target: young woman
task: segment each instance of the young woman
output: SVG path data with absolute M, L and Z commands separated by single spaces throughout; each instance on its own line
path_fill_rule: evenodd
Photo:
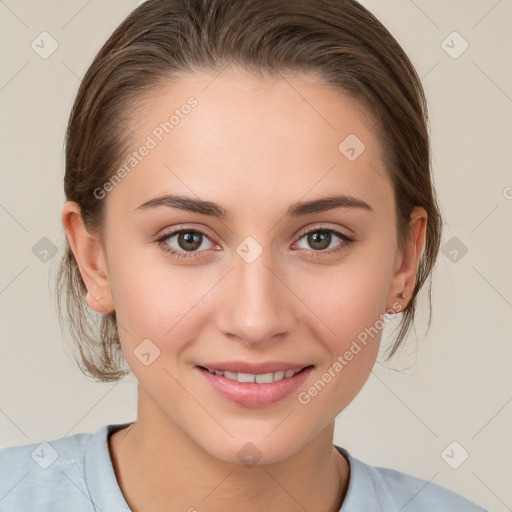
M 403 50 L 378 20 L 355 0 L 148 0 L 132 12 L 108 39 L 85 75 L 71 113 L 66 138 L 65 202 L 61 216 L 68 243 L 57 280 L 84 373 L 102 382 L 115 381 L 131 371 L 138 380 L 138 412 L 134 423 L 107 425 L 93 434 L 81 433 L 45 443 L 5 448 L 0 453 L 0 510 L 162 512 L 240 510 L 340 512 L 383 511 L 483 511 L 481 507 L 440 486 L 391 469 L 369 466 L 333 443 L 334 419 L 362 389 L 376 360 L 382 329 L 392 315 L 402 315 L 401 329 L 389 357 L 397 351 L 414 320 L 416 298 L 433 269 L 440 244 L 442 222 L 431 177 L 426 101 L 420 80 Z

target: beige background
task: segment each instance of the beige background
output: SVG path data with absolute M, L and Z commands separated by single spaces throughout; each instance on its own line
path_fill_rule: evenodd
M 509 324 L 512 317 L 512 274 L 510 267 L 512 244 L 512 75 L 510 66 L 512 6 L 511 0 L 364 0 L 364 4 L 382 20 L 407 51 L 422 78 L 430 103 L 435 181 L 447 223 L 433 285 L 433 322 L 426 338 L 427 314 L 417 320 L 418 343 L 412 334 L 403 355 L 384 365 L 377 363 L 365 387 L 337 420 L 335 442 L 368 464 L 394 468 L 443 485 L 496 512 L 512 510 L 512 440 L 512 341 Z M 0 94 L 1 160 L 0 219 L 2 231 L 2 261 L 0 279 L 0 303 L 2 334 L 0 364 L 0 446 L 38 442 L 80 432 L 92 432 L 107 423 L 119 423 L 135 419 L 136 387 L 133 376 L 117 384 L 99 384 L 86 380 L 72 360 L 69 334 L 61 334 L 48 281 L 51 266 L 55 266 L 64 238 L 59 216 L 64 197 L 62 188 L 64 130 L 79 81 L 103 41 L 137 3 L 129 0 L 56 1 L 0 0 L 1 57 Z M 45 30 L 59 43 L 56 52 L 43 60 L 30 45 Z M 60 249 L 47 263 L 36 257 L 38 244 L 51 244 Z M 457 461 L 466 450 L 470 457 L 455 470 L 447 464 L 443 452 L 455 440 L 451 461 Z M 457 58 L 452 58 L 442 47 L 444 39 L 452 55 L 462 48 L 463 40 L 450 34 L 456 30 L 470 46 Z M 383 345 L 391 339 L 389 327 L 385 329 Z M 453 247 L 459 247 L 458 258 L 454 260 Z

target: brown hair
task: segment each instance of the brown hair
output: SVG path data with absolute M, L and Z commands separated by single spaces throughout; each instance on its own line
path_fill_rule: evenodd
M 443 223 L 432 182 L 427 106 L 421 82 L 410 60 L 388 30 L 365 8 L 354 0 L 148 0 L 135 9 L 117 28 L 99 51 L 83 78 L 69 118 L 66 135 L 66 165 L 64 181 L 65 197 L 79 205 L 85 227 L 101 237 L 105 204 L 92 193 L 112 176 L 129 148 L 131 131 L 139 102 L 145 93 L 170 84 L 170 79 L 195 70 L 217 72 L 232 64 L 253 73 L 256 77 L 277 76 L 281 71 L 316 72 L 326 82 L 361 102 L 377 121 L 375 131 L 381 145 L 384 163 L 394 190 L 398 247 L 403 250 L 410 233 L 410 214 L 414 206 L 422 206 L 428 214 L 426 246 L 419 264 L 415 287 L 407 307 L 403 310 L 398 335 L 387 359 L 391 358 L 401 344 L 414 320 L 417 295 L 432 271 L 438 254 Z M 62 325 L 62 294 L 66 299 L 70 331 L 80 350 L 80 370 L 100 381 L 115 381 L 130 372 L 121 350 L 115 311 L 100 318 L 90 311 L 85 300 L 87 291 L 67 238 L 56 281 L 59 316 Z M 432 314 L 430 281 L 429 287 L 430 325 Z

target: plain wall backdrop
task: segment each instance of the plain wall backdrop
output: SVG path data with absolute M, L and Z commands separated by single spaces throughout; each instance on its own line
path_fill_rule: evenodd
M 409 55 L 425 87 L 430 107 L 434 179 L 446 225 L 432 288 L 433 318 L 427 336 L 427 300 L 421 301 L 416 324 L 399 356 L 385 364 L 380 356 L 364 388 L 337 419 L 335 442 L 369 464 L 397 469 L 444 486 L 495 512 L 512 511 L 512 370 L 512 340 L 509 324 L 512 317 L 512 83 L 511 60 L 512 1 L 508 0 L 364 0 L 364 4 L 384 23 Z M 0 76 L 0 139 L 2 259 L 0 279 L 1 350 L 0 359 L 0 446 L 32 443 L 82 432 L 91 432 L 108 423 L 120 423 L 136 419 L 136 381 L 132 375 L 117 384 L 99 384 L 87 379 L 73 362 L 71 337 L 60 330 L 50 276 L 60 256 L 65 236 L 59 219 L 63 202 L 64 142 L 65 128 L 80 80 L 101 45 L 138 2 L 126 0 L 59 1 L 0 0 L 1 57 Z M 384 329 L 382 350 L 392 342 L 393 323 Z

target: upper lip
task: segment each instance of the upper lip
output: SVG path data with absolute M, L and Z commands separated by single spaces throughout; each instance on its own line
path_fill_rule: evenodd
M 258 374 L 273 373 L 281 371 L 294 370 L 301 370 L 308 366 L 313 366 L 308 364 L 279 361 L 272 361 L 259 363 L 255 363 L 240 361 L 226 361 L 224 362 L 214 362 L 201 364 L 200 366 L 212 370 L 223 371 L 227 371 L 235 373 Z

